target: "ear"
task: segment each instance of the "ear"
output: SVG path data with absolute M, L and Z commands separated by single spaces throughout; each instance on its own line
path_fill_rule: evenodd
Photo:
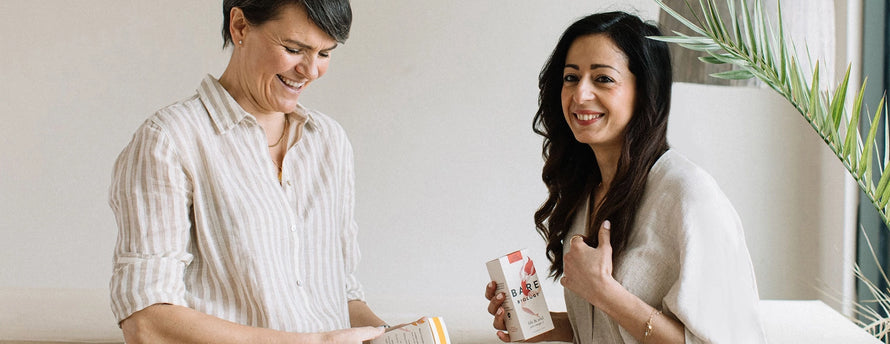
M 233 7 L 230 11 L 229 16 L 229 30 L 233 41 L 236 45 L 239 41 L 243 40 L 250 28 L 250 26 L 244 15 L 243 10 L 237 7 Z

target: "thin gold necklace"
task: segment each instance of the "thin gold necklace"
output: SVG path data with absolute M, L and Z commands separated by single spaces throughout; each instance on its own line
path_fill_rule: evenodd
M 285 120 L 284 127 L 283 127 L 281 135 L 275 144 L 267 146 L 269 147 L 267 148 L 272 148 L 278 146 L 283 140 L 287 131 L 289 124 L 288 118 L 286 114 L 285 115 Z

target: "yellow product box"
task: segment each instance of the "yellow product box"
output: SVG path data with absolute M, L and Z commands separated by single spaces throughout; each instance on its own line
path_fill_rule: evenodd
M 525 248 L 490 261 L 486 265 L 491 279 L 497 283 L 497 293 L 504 293 L 506 297 L 503 306 L 505 313 L 505 324 L 512 341 L 526 340 L 551 330 L 554 328 L 548 307 L 532 260 L 529 256 Z

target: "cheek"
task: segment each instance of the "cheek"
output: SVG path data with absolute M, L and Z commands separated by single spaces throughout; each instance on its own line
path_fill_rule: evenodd
M 629 122 L 635 111 L 635 104 L 636 106 L 635 98 L 632 94 L 626 98 L 624 103 L 626 104 L 626 115 L 627 117 L 626 122 Z
M 258 56 L 257 60 L 267 64 L 271 64 L 278 65 L 282 63 L 282 61 L 286 59 L 285 55 L 276 51 L 267 50 L 262 53 Z
M 564 116 L 568 116 L 569 112 L 569 108 L 572 100 L 572 95 L 571 91 L 566 88 L 562 88 L 561 95 L 561 104 Z
M 325 74 L 327 70 L 329 65 L 329 61 L 327 60 L 325 60 L 325 61 L 318 64 L 317 67 L 318 74 L 317 78 L 319 78 Z

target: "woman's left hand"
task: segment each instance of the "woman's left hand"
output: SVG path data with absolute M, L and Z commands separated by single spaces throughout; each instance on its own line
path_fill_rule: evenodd
M 570 240 L 570 249 L 563 259 L 563 277 L 559 280 L 563 286 L 586 300 L 593 305 L 600 307 L 608 300 L 609 291 L 620 284 L 612 276 L 613 265 L 612 258 L 613 251 L 610 242 L 610 223 L 607 219 L 598 231 L 599 247 L 595 248 L 588 246 L 580 235 L 573 236 Z

